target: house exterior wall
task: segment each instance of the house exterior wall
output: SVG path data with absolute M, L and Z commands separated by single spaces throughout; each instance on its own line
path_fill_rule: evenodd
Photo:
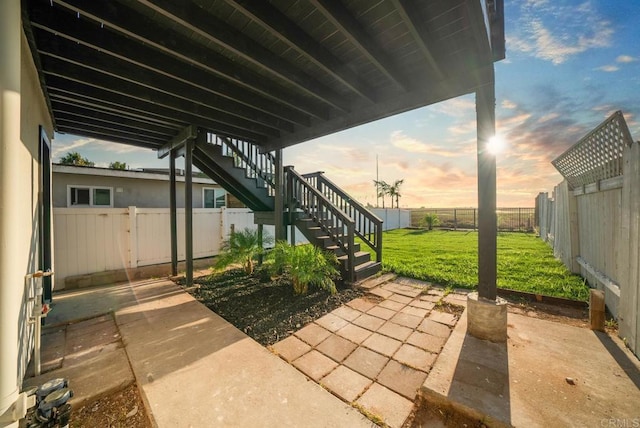
M 51 138 L 53 128 L 36 70 L 26 38 L 22 30 L 20 2 L 16 0 L 0 1 L 0 96 L 0 332 L 0 417 L 15 400 L 24 376 L 33 345 L 33 326 L 28 323 L 31 307 L 28 302 L 29 290 L 25 275 L 38 269 L 39 259 L 39 181 L 40 167 L 39 163 L 40 125 Z
M 131 205 L 141 208 L 164 208 L 169 207 L 169 197 L 170 183 L 167 176 L 167 181 L 152 179 L 104 176 L 62 173 L 53 171 L 53 207 L 58 208 L 67 207 L 67 188 L 71 185 L 109 187 L 113 188 L 113 208 L 126 208 Z M 203 208 L 203 188 L 222 188 L 216 184 L 194 182 L 192 186 L 193 202 L 193 208 Z M 176 189 L 177 208 L 184 208 L 185 192 L 184 182 L 177 182 Z

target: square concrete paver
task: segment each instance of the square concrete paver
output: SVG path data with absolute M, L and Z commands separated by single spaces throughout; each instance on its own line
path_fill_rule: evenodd
M 310 352 L 295 360 L 292 364 L 301 371 L 314 380 L 318 381 L 330 372 L 339 364 L 316 350 L 309 351 Z
M 345 338 L 357 344 L 360 344 L 373 333 L 371 331 L 358 326 L 353 324 L 349 324 L 335 332 L 340 336 Z
M 434 308 L 436 303 L 429 301 L 417 299 L 416 299 L 409 303 L 410 307 L 411 306 L 423 309 L 430 310 Z
M 346 358 L 358 345 L 344 338 L 334 334 L 331 334 L 328 338 L 319 344 L 316 348 L 320 352 L 338 362 L 340 362 Z
M 272 345 L 272 349 L 279 355 L 289 362 L 293 361 L 303 355 L 310 350 L 311 350 L 311 346 L 294 336 L 289 336 L 281 341 L 276 343 Z
M 384 299 L 388 298 L 393 295 L 393 292 L 384 289 L 380 287 L 376 287 L 376 288 L 369 290 L 369 293 L 383 298 Z
M 377 382 L 398 393 L 412 400 L 414 400 L 418 390 L 421 387 L 427 376 L 427 373 L 409 367 L 394 360 L 390 360 L 389 362 L 378 376 Z
M 364 313 L 376 305 L 372 302 L 363 298 L 357 298 L 347 303 L 348 306 Z
M 402 295 L 398 294 L 394 294 L 388 297 L 389 300 L 395 301 L 401 303 L 407 304 L 413 300 L 411 297 L 409 297 Z
M 398 311 L 403 308 L 405 304 L 391 300 L 387 299 L 379 303 L 378 306 L 382 307 L 396 311 Z
M 343 363 L 344 365 L 371 379 L 375 379 L 376 377 L 387 363 L 390 359 L 366 348 L 358 347 Z
M 389 321 L 380 327 L 377 332 L 401 341 L 405 341 L 413 331 L 412 329 L 399 325 Z
M 373 414 L 382 418 L 390 427 L 394 428 L 401 427 L 410 413 L 413 407 L 413 402 L 409 400 L 381 385 L 374 383 L 356 402 Z
M 392 322 L 414 329 L 422 322 L 422 318 L 417 316 L 408 314 L 400 312 L 390 319 Z
M 374 333 L 361 344 L 370 349 L 386 356 L 391 357 L 398 349 L 402 344 L 402 342 L 380 334 Z
M 406 342 L 415 346 L 433 353 L 439 353 L 446 342 L 446 338 L 436 336 L 426 333 L 415 331 L 409 337 Z
M 457 319 L 455 315 L 435 310 L 429 314 L 429 319 L 452 327 L 456 325 Z
M 442 296 L 438 295 L 434 295 L 428 294 L 429 295 L 424 295 L 420 296 L 420 300 L 423 301 L 434 303 L 436 303 L 442 299 Z
M 347 306 L 342 306 L 332 311 L 331 313 L 339 317 L 348 321 L 352 321 L 353 320 L 361 315 L 361 312 L 355 309 L 351 308 Z
M 424 319 L 418 328 L 418 330 L 435 336 L 440 337 L 445 339 L 449 337 L 451 330 L 448 326 L 438 323 L 428 318 Z
M 367 314 L 364 314 L 359 317 L 353 321 L 353 325 L 354 324 L 364 328 L 372 331 L 376 331 L 385 321 L 381 319 Z
M 330 313 L 318 319 L 315 322 L 329 331 L 334 332 L 345 326 L 349 322 L 344 319 Z
M 324 386 L 344 400 L 350 403 L 362 394 L 362 393 L 372 382 L 371 380 L 352 370 L 342 365 L 333 370 L 330 374 L 323 378 L 321 382 Z
M 424 318 L 429 312 L 429 310 L 417 307 L 411 306 L 406 306 L 400 311 L 403 313 L 416 316 L 422 318 Z
M 326 339 L 332 333 L 315 323 L 310 323 L 295 333 L 295 336 L 314 347 L 319 343 Z
M 375 316 L 382 319 L 387 320 L 394 316 L 396 313 L 396 311 L 382 307 L 378 306 L 375 306 L 367 312 L 367 314 Z
M 437 356 L 424 350 L 408 344 L 403 344 L 393 356 L 394 359 L 408 366 L 428 372 L 432 366 Z

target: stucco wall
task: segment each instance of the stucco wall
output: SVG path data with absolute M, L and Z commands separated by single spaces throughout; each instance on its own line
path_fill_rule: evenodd
M 28 288 L 25 284 L 24 275 L 37 270 L 39 266 L 39 186 L 39 161 L 40 127 L 42 125 L 48 137 L 52 137 L 53 129 L 44 97 L 26 38 L 21 30 L 20 37 L 15 38 L 15 47 L 20 53 L 20 76 L 19 93 L 15 92 L 20 106 L 19 119 L 20 128 L 19 139 L 15 139 L 8 133 L 3 132 L 0 166 L 4 171 L 0 180 L 0 186 L 3 193 L 0 203 L 3 220 L 1 237 L 3 253 L 0 262 L 2 287 L 14 287 L 16 292 L 10 313 L 3 309 L 2 324 L 3 334 L 9 334 L 9 329 L 18 334 L 17 371 L 14 375 L 17 387 L 21 384 L 30 357 L 33 344 L 33 327 L 27 323 L 31 307 L 27 302 Z M 0 79 L 4 80 L 0 88 L 1 92 L 12 91 L 10 80 L 4 72 Z M 16 103 L 3 103 L 1 110 L 6 109 L 2 114 L 14 114 Z M 13 355 L 14 350 L 2 349 L 6 355 Z M 6 129 L 11 126 L 5 122 L 2 126 Z M 12 59 L 3 57 L 4 62 Z
M 55 208 L 67 207 L 67 185 L 74 185 L 113 187 L 114 208 L 125 208 L 129 206 L 135 206 L 141 208 L 169 208 L 169 195 L 170 185 L 169 181 L 132 178 L 73 174 L 54 172 L 52 181 L 53 185 L 53 204 Z M 193 208 L 203 208 L 202 188 L 221 188 L 215 184 L 193 183 Z M 185 199 L 184 182 L 177 182 L 177 192 L 176 196 L 178 208 L 183 208 Z

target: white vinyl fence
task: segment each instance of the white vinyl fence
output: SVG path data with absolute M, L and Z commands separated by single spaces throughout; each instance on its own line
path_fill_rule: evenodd
M 383 220 L 383 230 L 385 231 L 402 228 L 406 228 L 411 226 L 411 210 L 376 208 L 370 208 L 370 211 L 381 219 Z
M 62 287 L 65 277 L 70 276 L 166 263 L 171 262 L 170 229 L 170 213 L 168 208 L 157 209 L 129 207 L 130 208 L 54 208 L 54 247 L 55 277 L 56 285 Z M 253 213 L 247 209 L 207 209 L 193 209 L 193 230 L 194 258 L 210 257 L 218 254 L 221 244 L 228 236 L 232 226 L 238 231 L 246 227 L 253 229 L 257 227 L 253 221 Z M 184 236 L 184 209 L 177 209 L 178 259 L 183 261 L 185 257 Z M 265 226 L 265 233 L 274 234 L 273 226 Z

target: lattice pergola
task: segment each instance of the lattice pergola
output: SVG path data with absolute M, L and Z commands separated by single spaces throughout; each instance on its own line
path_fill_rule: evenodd
M 555 168 L 560 172 L 570 185 L 574 189 L 580 186 L 598 182 L 600 180 L 616 177 L 623 174 L 623 164 L 622 160 L 624 147 L 632 144 L 632 139 L 627 125 L 621 111 L 616 112 L 565 152 L 552 161 Z

